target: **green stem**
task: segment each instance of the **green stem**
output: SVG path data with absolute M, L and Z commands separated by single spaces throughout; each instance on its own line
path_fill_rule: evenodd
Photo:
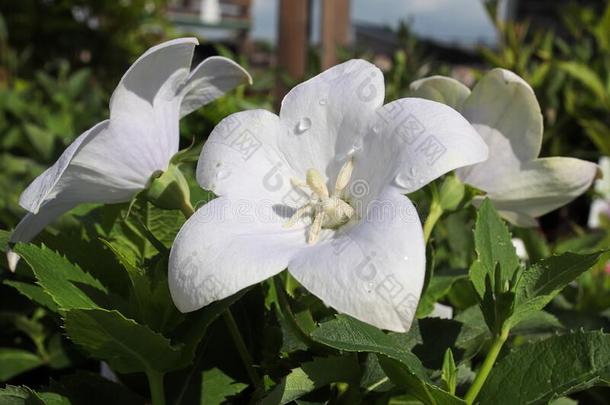
M 440 204 L 434 199 L 431 204 L 430 212 L 424 224 L 423 230 L 424 232 L 424 238 L 426 245 L 430 237 L 433 229 L 435 225 L 442 215 L 443 214 L 443 210 Z
M 509 329 L 505 327 L 498 336 L 496 336 L 483 363 L 476 376 L 471 386 L 467 392 L 464 398 L 467 404 L 472 404 L 476 398 L 484 384 L 502 348 L 508 337 Z
M 180 208 L 182 212 L 186 219 L 190 218 L 194 213 L 195 211 L 190 202 L 191 201 L 189 201 L 185 199 L 183 202 L 182 206 Z
M 147 369 L 146 374 L 148 379 L 150 391 L 151 395 L 152 405 L 165 405 L 165 401 L 164 384 L 163 380 L 165 374 L 151 369 Z
M 229 331 L 250 379 L 257 390 L 263 390 L 264 388 L 260 377 L 253 366 L 253 360 L 248 351 L 239 329 L 230 309 L 227 309 L 223 314 L 224 321 Z

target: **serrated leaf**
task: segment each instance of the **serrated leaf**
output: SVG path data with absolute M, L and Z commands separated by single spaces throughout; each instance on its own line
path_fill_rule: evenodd
M 43 246 L 39 247 L 32 244 L 17 244 L 14 249 L 28 264 L 32 269 L 40 285 L 59 307 L 63 309 L 80 308 L 97 308 L 99 304 L 95 301 L 101 299 L 107 292 L 104 286 L 90 275 L 55 252 Z
M 68 337 L 85 350 L 93 357 L 107 361 L 114 370 L 125 373 L 153 370 L 163 372 L 173 369 L 178 362 L 181 354 L 180 348 L 173 347 L 168 339 L 147 327 L 125 317 L 119 312 L 114 310 L 110 311 L 101 309 L 72 309 L 67 311 L 64 316 L 64 324 Z
M 44 363 L 42 359 L 35 354 L 25 350 L 14 348 L 0 348 L 0 381 L 5 382 L 22 373 L 36 368 Z
M 304 363 L 298 368 L 292 370 L 270 393 L 261 403 L 263 405 L 283 405 L 295 400 L 308 393 L 334 382 L 346 382 L 351 383 L 359 381 L 359 366 L 355 356 L 341 356 L 325 358 L 314 358 L 313 361 Z
M 610 377 L 610 335 L 599 332 L 579 332 L 560 336 L 556 336 L 520 347 L 499 361 L 492 370 L 477 400 L 481 403 L 491 403 L 502 405 L 543 403 L 592 386 Z
M 3 388 L 0 388 L 0 402 L 4 405 L 45 405 L 43 401 L 38 397 L 36 395 L 34 391 L 27 387 L 23 386 L 14 386 L 8 385 Z
M 480 268 L 476 269 L 477 271 L 471 273 L 471 278 L 473 278 L 473 283 L 482 297 L 480 286 L 485 284 L 484 276 L 491 275 L 492 284 L 492 288 L 497 288 L 495 281 L 493 276 L 497 265 L 499 266 L 501 283 L 511 280 L 515 271 L 519 265 L 519 260 L 511 240 L 511 236 L 506 225 L 501 219 L 490 200 L 486 199 L 479 208 L 475 228 L 475 245 Z
M 217 368 L 205 371 L 202 373 L 201 394 L 201 405 L 217 405 L 222 403 L 230 397 L 239 393 L 245 389 L 248 385 L 236 381 Z
M 509 326 L 514 325 L 531 314 L 544 308 L 561 290 L 596 263 L 603 252 L 589 254 L 582 254 L 566 253 L 544 259 L 524 270 L 517 282 L 516 291 L 516 304 L 514 312 L 508 321 Z
M 351 352 L 368 352 L 382 355 L 396 360 L 401 363 L 418 378 L 428 381 L 429 379 L 423 366 L 418 358 L 412 353 L 404 348 L 396 339 L 377 328 L 355 319 L 346 315 L 337 315 L 335 319 L 321 324 L 318 328 L 313 331 L 310 336 L 316 341 L 325 345 L 339 350 Z
M 8 285 L 18 290 L 22 294 L 31 300 L 45 307 L 54 312 L 58 312 L 59 308 L 51 296 L 46 293 L 42 287 L 36 285 L 23 282 L 10 280 L 5 280 L 4 284 Z
M 463 402 L 454 396 L 433 385 L 420 360 L 412 353 L 406 349 L 405 341 L 408 335 L 402 334 L 389 335 L 372 326 L 345 315 L 337 315 L 336 319 L 321 324 L 311 335 L 315 341 L 342 351 L 357 352 L 368 352 L 377 354 L 383 369 L 394 384 L 404 387 L 425 403 L 452 404 L 462 404 Z

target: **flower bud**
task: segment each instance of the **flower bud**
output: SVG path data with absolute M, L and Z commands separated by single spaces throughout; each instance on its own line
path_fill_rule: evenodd
M 190 190 L 187 182 L 182 172 L 178 169 L 177 165 L 170 164 L 165 172 L 152 176 L 149 185 L 148 189 L 143 192 L 146 199 L 156 206 L 163 209 L 178 209 L 184 211 L 185 207 L 191 207 L 190 200 Z

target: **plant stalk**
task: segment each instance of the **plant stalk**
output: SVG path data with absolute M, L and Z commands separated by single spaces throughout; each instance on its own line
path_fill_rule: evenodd
M 164 373 L 159 372 L 151 369 L 147 369 L 146 374 L 148 379 L 151 397 L 152 405 L 165 405 L 165 401 L 164 382 Z
M 443 214 L 443 209 L 439 203 L 434 199 L 431 204 L 430 208 L 430 212 L 426 219 L 423 227 L 425 244 L 427 244 L 431 235 L 433 229 L 437 222 Z
M 473 403 L 483 386 L 496 361 L 501 350 L 508 337 L 509 332 L 509 328 L 503 328 L 500 334 L 496 336 L 488 353 L 471 386 L 467 392 L 464 398 L 467 404 L 474 404 Z
M 239 329 L 230 309 L 227 309 L 223 314 L 224 321 L 230 333 L 236 347 L 247 372 L 249 378 L 257 390 L 263 390 L 264 388 L 260 377 L 253 366 L 253 360 L 248 351 Z

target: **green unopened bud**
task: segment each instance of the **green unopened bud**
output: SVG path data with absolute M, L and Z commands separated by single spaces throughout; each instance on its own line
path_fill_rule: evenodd
M 441 186 L 439 196 L 439 202 L 444 211 L 452 211 L 456 209 L 459 205 L 463 198 L 465 193 L 465 189 L 464 185 L 457 176 L 451 175 L 446 177 Z
M 187 182 L 184 176 L 175 164 L 170 164 L 166 171 L 156 176 L 152 176 L 148 189 L 144 191 L 144 196 L 153 204 L 158 207 L 164 209 L 178 209 L 186 213 L 188 211 L 192 212 L 190 200 L 190 190 Z

